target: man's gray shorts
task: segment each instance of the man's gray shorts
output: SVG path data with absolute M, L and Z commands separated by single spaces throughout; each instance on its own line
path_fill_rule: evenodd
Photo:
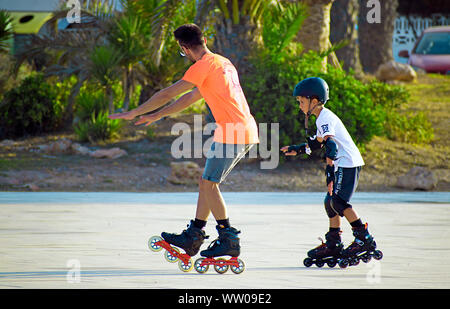
M 216 142 L 213 142 L 209 151 L 206 156 L 207 158 L 204 170 L 202 177 L 203 179 L 218 183 L 222 182 L 236 165 L 246 154 L 251 148 L 255 144 L 224 144 Z

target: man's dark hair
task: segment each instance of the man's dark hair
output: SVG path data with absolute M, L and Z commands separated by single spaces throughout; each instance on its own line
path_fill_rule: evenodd
M 187 48 L 195 48 L 204 44 L 203 34 L 201 30 L 197 25 L 193 24 L 186 24 L 177 28 L 174 32 L 175 39 L 183 46 Z

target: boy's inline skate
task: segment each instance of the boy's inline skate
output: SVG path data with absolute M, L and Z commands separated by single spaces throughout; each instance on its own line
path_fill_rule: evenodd
M 173 263 L 178 262 L 179 269 L 185 272 L 189 272 L 193 267 L 191 256 L 197 254 L 205 239 L 209 237 L 205 235 L 205 232 L 201 229 L 194 227 L 192 220 L 186 229 L 181 234 L 177 234 L 162 232 L 161 236 L 154 236 L 149 239 L 148 245 L 151 250 L 157 252 L 164 248 L 166 250 L 164 255 L 167 261 Z M 185 253 L 181 253 L 178 248 L 184 249 Z
M 331 231 L 325 234 L 326 243 L 320 238 L 319 238 L 322 242 L 322 244 L 315 248 L 311 250 L 307 253 L 308 257 L 304 259 L 303 263 L 306 267 L 310 267 L 314 264 L 318 267 L 322 267 L 326 264 L 331 268 L 335 267 L 338 262 L 342 252 L 343 248 L 343 244 L 340 237 L 341 231 Z
M 230 268 L 233 273 L 238 274 L 242 273 L 245 268 L 244 262 L 237 257 L 240 255 L 240 249 L 239 238 L 237 234 L 241 233 L 231 226 L 227 228 L 217 224 L 216 228 L 219 234 L 219 237 L 211 243 L 207 250 L 201 251 L 200 253 L 203 258 L 196 259 L 194 266 L 195 270 L 200 273 L 206 273 L 210 265 L 213 266 L 217 273 L 223 274 Z M 231 256 L 231 258 L 227 260 L 223 258 L 214 259 L 220 256 Z
M 354 266 L 358 265 L 361 260 L 365 263 L 368 263 L 372 257 L 378 260 L 382 260 L 383 254 L 380 250 L 376 250 L 376 243 L 372 235 L 369 234 L 367 222 L 365 225 L 359 228 L 353 228 L 353 235 L 355 236 L 355 240 L 347 248 L 343 250 L 342 255 L 338 263 L 341 268 L 345 268 L 348 266 Z

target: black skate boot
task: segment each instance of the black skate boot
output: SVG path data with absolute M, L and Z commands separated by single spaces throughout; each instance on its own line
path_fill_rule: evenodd
M 204 273 L 208 270 L 209 266 L 214 266 L 215 272 L 222 274 L 226 272 L 230 268 L 233 273 L 238 274 L 242 273 L 245 268 L 244 262 L 237 257 L 240 255 L 240 241 L 237 235 L 241 232 L 232 227 L 226 228 L 217 224 L 216 228 L 220 236 L 210 244 L 207 250 L 200 251 L 200 255 L 204 257 L 197 259 L 194 265 L 196 271 L 200 273 Z M 231 258 L 227 260 L 223 258 L 214 259 L 219 256 L 231 256 Z
M 193 256 L 197 254 L 199 250 L 205 239 L 209 238 L 202 229 L 194 227 L 192 219 L 190 223 L 187 227 L 189 227 L 180 234 L 176 234 L 163 232 L 161 233 L 161 237 L 168 243 L 184 250 L 189 256 Z
M 219 237 L 211 243 L 207 250 L 200 251 L 201 256 L 210 258 L 215 257 L 227 255 L 232 257 L 236 257 L 240 255 L 240 241 L 237 235 L 241 232 L 232 227 L 226 228 L 220 225 L 217 225 L 216 228 L 219 234 Z
M 306 267 L 310 267 L 314 264 L 319 267 L 321 267 L 326 263 L 329 267 L 333 267 L 337 264 L 342 252 L 343 248 L 343 244 L 341 241 L 341 235 L 342 231 L 331 231 L 325 234 L 326 242 L 319 238 L 322 242 L 322 244 L 315 248 L 311 250 L 307 253 L 308 257 L 303 262 Z
M 371 257 L 373 257 L 379 261 L 382 257 L 382 252 L 376 249 L 376 243 L 373 237 L 368 230 L 368 224 L 366 223 L 363 227 L 353 228 L 353 235 L 355 236 L 355 240 L 342 252 L 342 258 L 339 262 L 339 266 L 342 268 L 349 266 L 353 266 L 358 265 L 360 260 L 366 263 L 370 261 Z

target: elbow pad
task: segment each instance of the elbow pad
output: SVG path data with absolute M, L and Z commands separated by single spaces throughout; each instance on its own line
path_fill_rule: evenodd
M 337 155 L 338 147 L 335 141 L 332 137 L 329 137 L 325 142 L 326 157 L 334 161 L 336 159 Z

